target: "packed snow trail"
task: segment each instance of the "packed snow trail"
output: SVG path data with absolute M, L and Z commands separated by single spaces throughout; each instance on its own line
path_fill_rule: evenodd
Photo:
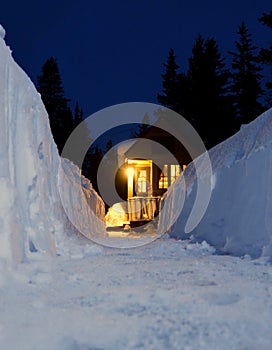
M 39 261 L 21 265 L 8 286 L 0 291 L 0 348 L 14 350 L 132 350 L 136 349 L 149 350 L 271 350 L 272 336 L 271 330 L 272 318 L 272 267 L 264 259 L 250 260 L 247 256 L 243 259 L 237 257 L 213 255 L 214 249 L 205 243 L 195 244 L 168 239 L 156 241 L 146 246 L 133 249 L 113 249 L 96 246 L 84 240 L 78 245 L 78 239 L 72 238 L 63 249 L 65 254 L 44 263 Z

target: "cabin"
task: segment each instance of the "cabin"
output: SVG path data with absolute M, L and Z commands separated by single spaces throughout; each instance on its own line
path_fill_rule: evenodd
M 115 181 L 116 189 L 121 198 L 127 201 L 128 213 L 128 221 L 131 227 L 145 223 L 154 219 L 158 213 L 160 208 L 160 200 L 162 196 L 178 177 L 181 173 L 192 160 L 189 154 L 183 145 L 174 137 L 164 130 L 153 125 L 143 132 L 139 138 L 134 139 L 122 144 L 118 152 L 119 163 L 122 164 L 118 170 Z

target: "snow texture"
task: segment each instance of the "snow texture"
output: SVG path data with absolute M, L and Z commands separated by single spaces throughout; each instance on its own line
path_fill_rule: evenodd
M 267 256 L 272 256 L 272 138 L 272 108 L 248 125 L 243 125 L 239 132 L 224 142 L 211 149 L 209 153 L 213 171 L 211 182 L 212 195 L 207 211 L 198 226 L 191 232 L 185 233 L 186 222 L 193 206 L 197 188 L 194 170 L 192 164 L 186 169 L 184 176 L 187 187 L 186 200 L 182 211 L 178 219 L 168 232 L 172 237 L 181 238 L 188 238 L 191 234 L 199 241 L 205 240 L 222 252 L 241 256 L 249 253 L 252 257 Z M 160 228 L 161 232 L 167 227 L 167 223 L 172 214 L 171 209 L 181 195 L 186 190 L 181 181 L 177 181 L 169 190 L 164 200 L 165 214 L 160 221 Z M 196 160 L 201 170 L 201 177 L 205 178 L 207 169 L 203 166 L 202 155 Z
M 271 330 L 272 318 L 272 267 L 263 259 L 251 260 L 247 257 L 243 259 L 236 257 L 214 255 L 214 249 L 205 242 L 193 244 L 187 241 L 177 241 L 173 239 L 157 240 L 151 244 L 134 249 L 109 249 L 93 245 L 87 239 L 79 241 L 77 237 L 71 237 L 69 245 L 78 248 L 70 256 L 63 255 L 50 260 L 45 265 L 35 261 L 30 264 L 20 264 L 14 273 L 15 277 L 4 289 L 0 289 L 0 348 L 14 350 L 193 350 L 271 350 L 272 336 Z
M 25 261 L 38 255 L 56 255 L 57 251 L 56 240 L 57 234 L 62 235 L 72 232 L 73 228 L 63 210 L 59 194 L 58 185 L 59 167 L 61 167 L 60 176 L 65 176 L 66 191 L 70 201 L 71 208 L 76 212 L 80 210 L 87 220 L 91 218 L 87 214 L 90 204 L 98 217 L 104 218 L 104 204 L 92 188 L 89 181 L 81 177 L 79 168 L 66 160 L 64 169 L 51 134 L 48 117 L 40 96 L 29 78 L 14 61 L 10 51 L 3 40 L 4 30 L 0 27 L 0 114 L 1 118 L 0 141 L 0 263 L 7 268 L 16 266 L 20 262 Z M 84 182 L 84 195 L 82 191 L 81 197 L 88 197 L 89 201 L 74 195 L 73 186 L 79 186 L 79 178 Z

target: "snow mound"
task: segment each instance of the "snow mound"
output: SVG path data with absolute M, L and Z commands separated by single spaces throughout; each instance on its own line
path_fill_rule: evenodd
M 268 256 L 272 257 L 272 143 L 272 108 L 248 125 L 243 125 L 240 131 L 233 136 L 209 151 L 213 172 L 211 183 L 212 194 L 207 211 L 198 226 L 191 232 L 185 233 L 185 226 L 194 203 L 197 189 L 195 172 L 191 163 L 184 173 L 187 189 L 185 204 L 178 219 L 168 232 L 170 236 L 183 239 L 193 235 L 199 241 L 205 240 L 222 252 L 241 256 L 247 254 L 253 257 Z M 159 230 L 163 231 L 171 215 L 171 208 L 177 200 L 181 192 L 186 190 L 178 180 L 169 190 L 164 200 L 167 214 L 160 218 Z M 208 172 L 201 156 L 196 160 L 204 179 Z
M 14 61 L 9 50 L 4 41 L 4 29 L 0 25 L 0 114 L 1 118 L 0 141 L 0 265 L 11 267 L 34 256 L 41 254 L 53 256 L 57 253 L 56 235 L 64 235 L 75 230 L 63 209 L 59 194 L 58 181 L 58 176 L 65 176 L 66 189 L 72 210 L 86 215 L 85 221 L 91 218 L 87 216 L 90 204 L 94 214 L 103 220 L 104 214 L 104 205 L 101 199 L 96 193 L 87 179 L 81 177 L 79 168 L 66 160 L 64 169 L 50 130 L 48 115 L 42 101 L 33 84 L 24 72 Z M 84 182 L 84 190 L 74 195 L 73 186 L 79 186 L 79 178 Z
M 111 207 L 109 208 L 105 218 L 106 222 L 106 226 L 118 226 L 122 227 L 123 225 L 124 224 L 128 222 L 128 213 L 127 202 L 119 202 L 121 203 L 116 203 Z

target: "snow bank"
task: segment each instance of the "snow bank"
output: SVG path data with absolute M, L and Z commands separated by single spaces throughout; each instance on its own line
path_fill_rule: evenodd
M 60 161 L 56 147 L 51 134 L 48 117 L 40 97 L 31 81 L 18 65 L 14 61 L 9 50 L 3 39 L 5 32 L 0 25 L 0 114 L 1 118 L 0 139 L 0 262 L 5 266 L 9 267 L 41 253 L 56 255 L 56 234 L 71 231 L 72 227 L 62 207 L 58 187 L 58 180 Z M 92 204 L 94 213 L 99 217 L 104 218 L 104 204 L 92 188 L 90 183 L 84 178 L 84 191 L 80 196 L 89 197 L 89 201 L 73 196 L 73 182 L 78 186 L 78 181 L 81 171 L 67 160 L 64 171 L 60 173 L 68 178 L 67 187 L 71 208 L 75 211 L 80 210 L 83 215 L 89 211 L 88 204 Z M 84 219 L 88 220 L 88 216 Z
M 253 257 L 266 256 L 272 257 L 272 108 L 251 123 L 243 126 L 239 132 L 224 142 L 211 149 L 209 153 L 211 160 L 213 171 L 211 182 L 212 191 L 211 198 L 207 211 L 198 226 L 191 232 L 185 233 L 185 226 L 193 205 L 197 189 L 195 175 L 192 164 L 186 169 L 184 176 L 187 189 L 185 204 L 179 218 L 169 231 L 170 236 L 178 238 L 187 238 L 192 235 L 199 241 L 205 240 L 223 252 L 238 255 L 248 254 Z M 182 192 L 186 190 L 182 185 L 182 181 L 177 181 L 169 190 L 167 195 L 164 199 L 165 215 L 161 217 L 159 229 L 163 233 L 172 214 L 171 209 L 178 199 Z M 206 170 L 201 156 L 197 161 L 200 167 L 203 178 L 208 175 Z

